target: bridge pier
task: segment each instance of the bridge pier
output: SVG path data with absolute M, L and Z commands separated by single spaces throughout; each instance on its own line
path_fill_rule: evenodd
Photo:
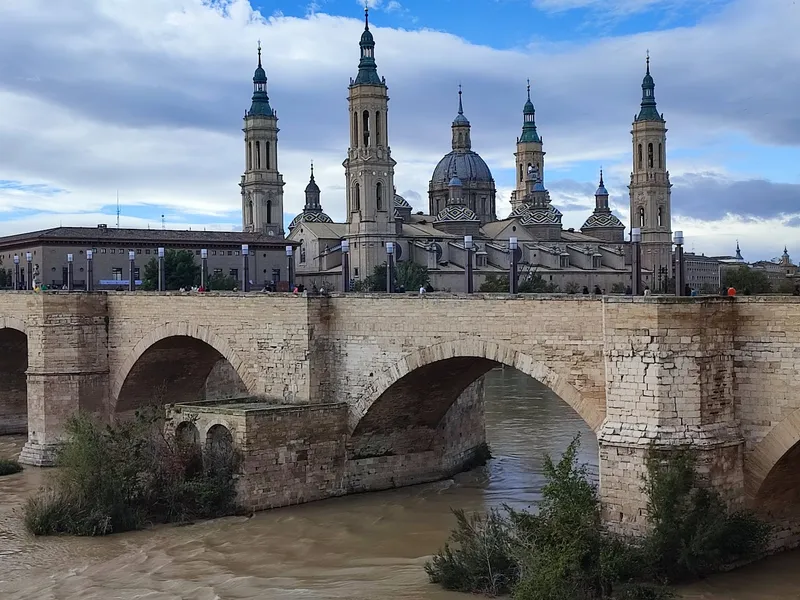
M 41 294 L 31 299 L 32 310 L 27 324 L 28 346 L 27 392 L 28 412 L 28 440 L 20 455 L 20 463 L 38 466 L 52 466 L 64 433 L 64 427 L 68 419 L 80 410 L 105 416 L 108 392 L 108 363 L 107 330 L 108 316 L 105 293 L 83 294 Z
M 611 529 L 630 534 L 642 534 L 647 530 L 646 497 L 642 488 L 648 458 L 652 452 L 667 453 L 690 447 L 698 458 L 698 470 L 708 483 L 719 491 L 732 508 L 744 508 L 744 444 L 735 407 L 734 341 L 737 316 L 733 303 L 689 303 L 685 302 L 627 303 L 622 301 L 607 303 L 605 351 L 607 373 L 606 418 L 598 434 L 600 462 L 600 492 L 604 507 L 604 518 Z

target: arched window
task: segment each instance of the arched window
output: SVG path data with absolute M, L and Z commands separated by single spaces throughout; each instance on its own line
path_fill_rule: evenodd
M 357 147 L 359 142 L 358 120 L 358 116 L 357 112 L 354 112 L 353 117 L 353 147 Z
M 653 145 L 652 143 L 648 143 L 648 167 L 653 169 L 654 165 L 654 156 Z
M 658 164 L 659 168 L 663 168 L 663 148 L 661 143 L 659 143 L 658 148 Z
M 459 132 L 457 138 L 457 144 L 458 146 L 462 146 L 463 144 L 463 133 Z
M 253 207 L 253 203 L 251 199 L 248 203 L 248 222 L 251 226 L 252 225 L 254 220 Z
M 641 169 L 643 165 L 643 153 L 642 144 L 638 144 L 638 168 Z
M 266 169 L 270 169 L 271 159 L 271 145 L 269 141 L 268 140 L 265 144 L 266 153 L 265 151 L 266 158 L 265 167 Z
M 362 127 L 363 143 L 364 147 L 368 147 L 370 143 L 370 139 L 369 120 L 370 118 L 369 111 L 365 110 L 363 112 L 363 120 Z
M 272 221 L 272 202 L 271 200 L 267 200 L 266 205 L 266 223 L 271 225 Z
M 663 225 L 663 209 L 664 208 L 660 207 L 658 208 L 657 223 L 658 227 L 662 227 Z
M 482 213 L 485 214 L 486 214 L 487 210 L 487 201 L 486 197 L 482 197 Z
M 252 142 L 248 142 L 247 153 L 247 168 L 248 170 L 252 170 Z
M 381 122 L 380 117 L 380 111 L 376 111 L 375 116 L 375 144 L 380 147 L 381 143 L 381 130 L 380 126 Z
M 640 207 L 639 210 L 639 223 L 640 227 L 644 227 L 645 225 L 645 211 L 644 207 Z
M 376 202 L 377 210 L 380 211 L 384 210 L 383 203 L 382 185 L 379 181 L 376 185 Z
M 256 141 L 255 145 L 256 153 L 256 169 L 260 169 L 261 167 L 261 149 L 260 142 Z
M 360 186 L 358 182 L 355 185 L 354 191 L 353 210 L 358 211 L 360 210 Z
M 306 261 L 306 250 L 304 242 L 304 240 L 300 240 L 300 263 L 305 263 Z
M 519 181 L 522 182 L 523 180 L 524 169 L 522 164 L 520 164 L 519 167 Z

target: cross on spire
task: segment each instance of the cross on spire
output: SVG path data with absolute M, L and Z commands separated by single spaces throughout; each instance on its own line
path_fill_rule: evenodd
M 650 64 L 650 60 L 649 49 L 647 49 L 646 54 L 646 64 L 647 74 L 651 73 L 650 72 L 649 68 Z
M 261 41 L 259 38 L 258 43 L 258 66 L 260 67 L 262 66 L 261 53 Z
M 527 82 L 527 98 L 530 102 L 530 80 L 528 77 Z
M 367 2 L 365 0 L 365 29 L 368 30 L 369 28 L 368 13 L 369 7 Z
M 459 98 L 459 107 L 458 114 L 463 115 L 462 94 L 462 87 L 460 83 L 459 85 L 459 92 L 458 90 Z

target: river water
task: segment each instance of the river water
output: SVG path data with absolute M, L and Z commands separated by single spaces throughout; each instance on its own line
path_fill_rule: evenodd
M 515 370 L 496 370 L 487 375 L 486 432 L 495 458 L 488 466 L 444 482 L 391 491 L 346 497 L 260 513 L 251 518 L 235 517 L 181 527 L 166 527 L 99 538 L 32 538 L 23 532 L 20 510 L 23 500 L 41 486 L 46 472 L 32 467 L 17 475 L 0 478 L 0 597 L 4 600 L 126 600 L 351 599 L 465 600 L 471 596 L 443 591 L 427 582 L 423 569 L 426 559 L 444 543 L 454 522 L 450 507 L 480 510 L 506 503 L 525 508 L 538 498 L 542 483 L 541 470 L 543 452 L 559 455 L 579 431 L 582 436 L 581 458 L 596 474 L 597 454 L 595 436 L 569 407 L 541 385 Z M 800 598 L 800 553 L 794 552 L 774 557 L 737 572 L 721 575 L 681 590 L 684 598 L 695 600 L 783 600 Z M 0 456 L 13 456 L 25 440 L 20 436 L 0 438 Z

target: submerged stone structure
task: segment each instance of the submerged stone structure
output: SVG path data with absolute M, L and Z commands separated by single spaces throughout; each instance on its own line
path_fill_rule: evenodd
M 607 524 L 618 530 L 637 534 L 646 528 L 646 504 L 640 483 L 649 451 L 691 447 L 698 452 L 704 474 L 733 506 L 749 506 L 766 512 L 782 524 L 777 544 L 788 546 L 800 541 L 800 402 L 795 383 L 800 376 L 800 297 L 713 298 L 471 295 L 343 295 L 308 297 L 287 294 L 29 293 L 0 293 L 0 432 L 27 431 L 28 439 L 20 460 L 34 465 L 51 465 L 67 417 L 80 409 L 110 420 L 153 402 L 168 405 L 176 432 L 206 444 L 231 443 L 244 457 L 239 478 L 240 500 L 252 509 L 263 509 L 341 495 L 431 481 L 447 477 L 469 465 L 484 441 L 482 375 L 500 364 L 513 367 L 549 386 L 598 434 L 601 494 Z

